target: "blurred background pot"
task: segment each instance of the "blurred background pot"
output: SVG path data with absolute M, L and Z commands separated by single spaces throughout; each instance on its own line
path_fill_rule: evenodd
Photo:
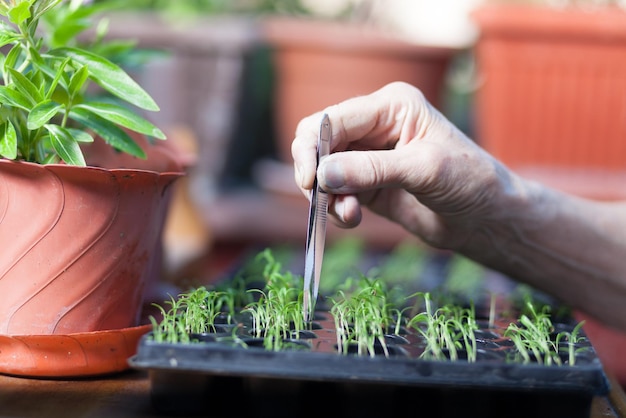
M 37 334 L 42 335 L 75 333 L 126 328 L 139 325 L 146 284 L 158 278 L 160 263 L 160 238 L 169 200 L 168 196 L 169 186 L 183 174 L 174 156 L 159 149 L 147 150 L 149 155 L 142 168 L 119 168 L 138 160 L 109 150 L 110 156 L 102 152 L 108 148 L 96 143 L 84 153 L 91 166 L 81 167 L 58 164 L 46 165 L 0 160 L 0 241 L 3 245 L 0 261 L 0 334 L 15 335 Z
M 476 62 L 480 84 L 476 94 L 476 119 L 477 139 L 493 154 L 519 173 L 572 193 L 603 200 L 621 199 L 626 197 L 624 182 L 626 178 L 626 124 L 624 120 L 626 101 L 621 93 L 626 89 L 626 10 L 613 4 L 557 7 L 535 4 L 512 4 L 508 1 L 479 7 L 473 16 L 481 32 L 475 46 Z
M 304 117 L 333 104 L 355 96 L 371 93 L 389 82 L 402 80 L 420 88 L 427 98 L 438 107 L 441 103 L 445 78 L 452 57 L 459 52 L 457 48 L 412 43 L 373 27 L 362 24 L 302 18 L 277 17 L 266 19 L 263 23 L 264 34 L 272 53 L 276 80 L 274 88 L 274 114 L 278 156 L 282 161 L 292 164 L 291 145 L 298 122 Z

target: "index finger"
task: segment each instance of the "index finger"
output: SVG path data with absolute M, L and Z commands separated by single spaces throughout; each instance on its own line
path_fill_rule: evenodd
M 317 167 L 317 158 L 316 154 L 317 148 L 317 137 L 319 133 L 319 128 L 323 112 L 318 112 L 301 120 L 296 130 L 296 137 L 292 143 L 291 150 L 294 161 L 295 176 L 297 184 L 304 190 L 312 190 Z M 331 137 L 331 150 L 334 142 Z
M 316 147 L 322 113 L 328 113 L 332 125 L 331 152 L 350 150 L 393 149 L 399 142 L 406 143 L 419 134 L 420 119 L 424 114 L 422 106 L 427 104 L 420 91 L 407 83 L 393 82 L 368 95 L 355 97 L 327 108 L 322 111 L 302 119 L 296 130 L 296 137 L 292 144 L 292 155 L 294 160 L 296 180 L 302 189 L 311 189 L 316 173 Z

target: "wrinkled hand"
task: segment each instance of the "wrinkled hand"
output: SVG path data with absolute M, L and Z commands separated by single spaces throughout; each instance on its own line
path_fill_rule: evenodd
M 316 145 L 322 113 L 328 113 L 332 125 L 331 154 L 321 162 L 317 174 L 319 185 L 331 195 L 329 211 L 334 222 L 343 227 L 354 227 L 360 223 L 362 204 L 376 213 L 398 223 L 430 244 L 438 247 L 456 249 L 463 246 L 483 223 L 501 216 L 504 199 L 515 178 L 506 168 L 467 137 L 433 107 L 428 102 L 419 90 L 405 83 L 394 82 L 369 95 L 353 98 L 304 119 L 300 122 L 292 145 L 296 182 L 307 196 L 310 192 L 316 173 Z

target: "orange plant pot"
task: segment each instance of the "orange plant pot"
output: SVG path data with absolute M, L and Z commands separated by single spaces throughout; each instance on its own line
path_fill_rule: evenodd
M 35 335 L 66 334 L 127 328 L 138 325 L 142 306 L 145 284 L 155 272 L 160 245 L 160 237 L 167 207 L 169 185 L 183 174 L 174 160 L 165 161 L 156 157 L 155 162 L 163 172 L 144 169 L 110 169 L 98 167 L 80 167 L 58 164 L 46 165 L 0 160 L 0 240 L 2 247 L 0 258 L 0 334 L 15 335 Z
M 374 29 L 346 23 L 302 19 L 274 18 L 263 22 L 264 37 L 272 50 L 275 74 L 274 108 L 278 155 L 285 162 L 292 163 L 290 148 L 298 122 L 304 117 L 349 98 L 370 93 L 393 81 L 404 81 L 419 87 L 433 104 L 439 105 L 447 69 L 451 59 L 457 51 L 452 48 L 418 45 L 399 40 Z
M 626 97 L 623 93 L 626 89 L 626 11 L 613 6 L 590 9 L 575 7 L 561 8 L 514 4 L 489 4 L 476 9 L 473 16 L 480 30 L 480 35 L 475 46 L 479 85 L 475 98 L 476 138 L 490 152 L 516 170 L 538 167 L 562 169 L 587 169 L 603 173 L 624 172 L 626 164 Z M 600 190 L 588 194 L 603 197 L 611 197 L 600 180 L 594 186 Z M 559 181 L 557 185 L 577 191 L 576 187 Z

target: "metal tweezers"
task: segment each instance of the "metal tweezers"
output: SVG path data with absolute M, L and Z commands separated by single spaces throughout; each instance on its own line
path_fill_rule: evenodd
M 325 242 L 328 206 L 329 195 L 319 187 L 316 176 L 314 182 L 310 204 L 306 245 L 304 279 L 303 303 L 303 313 L 305 321 L 309 322 L 313 319 L 319 287 Z M 322 118 L 318 137 L 316 170 L 322 158 L 330 154 L 331 125 L 328 115 L 324 114 Z

